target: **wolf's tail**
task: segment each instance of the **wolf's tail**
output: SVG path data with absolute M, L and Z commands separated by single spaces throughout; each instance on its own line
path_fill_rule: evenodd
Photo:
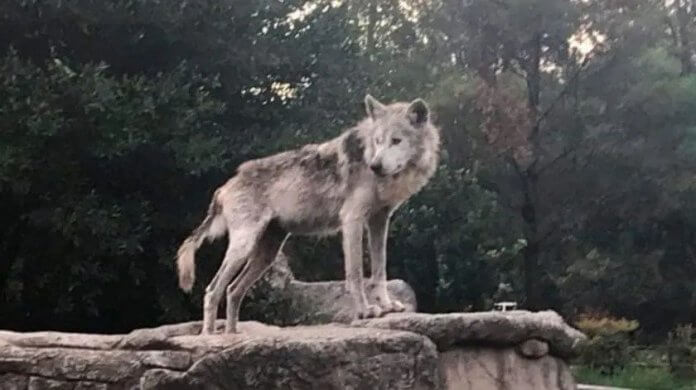
M 180 288 L 187 292 L 191 291 L 195 280 L 195 252 L 201 245 L 206 238 L 212 240 L 224 234 L 226 229 L 224 218 L 222 214 L 222 206 L 214 196 L 206 216 L 202 223 L 197 227 L 189 237 L 184 240 L 177 253 L 177 264 L 179 283 Z

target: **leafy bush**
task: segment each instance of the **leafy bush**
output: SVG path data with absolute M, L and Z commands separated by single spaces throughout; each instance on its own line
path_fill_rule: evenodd
M 672 372 L 677 376 L 681 378 L 696 378 L 696 348 L 694 344 L 694 330 L 691 324 L 685 325 L 678 325 L 673 331 L 668 333 L 667 351 L 668 361 Z
M 616 318 L 604 316 L 590 315 L 582 315 L 576 322 L 577 327 L 590 337 L 601 336 L 609 336 L 617 334 L 634 332 L 639 326 L 639 323 L 634 320 L 630 320 L 623 318 Z
M 187 231 L 195 224 L 189 221 L 184 205 L 192 201 L 183 196 L 186 187 L 202 181 L 200 177 L 225 166 L 228 157 L 217 119 L 225 106 L 210 95 L 217 85 L 216 79 L 204 77 L 183 63 L 174 70 L 151 76 L 115 76 L 105 64 L 71 65 L 68 59 L 56 59 L 36 65 L 11 51 L 0 59 L 0 211 L 3 260 L 0 264 L 0 286 L 6 286 L 1 297 L 3 310 L 0 326 L 36 327 L 48 323 L 58 329 L 127 330 L 135 325 L 152 324 L 163 311 L 177 309 L 176 299 L 172 255 L 181 231 Z
M 623 369 L 629 361 L 631 357 L 629 349 L 630 345 L 629 334 L 639 327 L 639 322 L 622 318 L 615 318 L 605 315 L 587 314 L 579 317 L 575 325 L 588 336 L 588 340 L 582 348 L 580 360 L 583 364 L 604 373 L 614 374 L 618 369 Z
M 389 256 L 390 276 L 399 276 L 413 285 L 419 299 L 419 307 L 434 311 L 460 311 L 467 307 L 477 310 L 490 309 L 490 302 L 500 283 L 512 283 L 519 280 L 514 276 L 517 256 L 526 243 L 519 239 L 521 234 L 499 203 L 496 194 L 483 188 L 471 172 L 461 169 L 453 169 L 443 164 L 429 184 L 397 212 L 393 220 Z

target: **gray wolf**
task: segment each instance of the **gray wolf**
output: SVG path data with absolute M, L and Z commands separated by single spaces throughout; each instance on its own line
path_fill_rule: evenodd
M 235 175 L 215 191 L 205 219 L 182 244 L 177 253 L 179 284 L 184 291 L 191 291 L 195 275 L 195 252 L 206 239 L 212 240 L 227 233 L 229 243 L 221 266 L 206 289 L 203 305 L 203 334 L 213 334 L 220 300 L 225 292 L 227 298 L 225 333 L 236 332 L 240 304 L 247 291 L 271 265 L 290 234 L 301 235 L 324 235 L 342 233 L 346 286 L 353 298 L 355 315 L 359 318 L 370 318 L 404 310 L 404 305 L 388 296 L 386 285 L 386 245 L 389 219 L 395 210 L 429 181 L 438 166 L 440 142 L 439 129 L 433 125 L 427 103 L 420 98 L 412 101 L 383 104 L 368 94 L 365 99 L 367 117 L 337 137 L 320 144 L 308 144 L 301 148 L 246 162 L 239 166 Z M 363 284 L 362 253 L 363 233 L 366 226 L 368 234 L 372 282 L 376 284 L 371 297 L 376 304 L 369 303 Z

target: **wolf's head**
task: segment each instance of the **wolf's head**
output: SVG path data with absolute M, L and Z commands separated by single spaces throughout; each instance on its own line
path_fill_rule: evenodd
M 430 114 L 429 109 L 425 101 L 419 98 L 409 103 L 400 102 L 387 105 L 381 103 L 368 94 L 365 99 L 366 110 L 369 117 L 369 133 L 367 137 L 368 164 L 374 173 L 380 176 L 388 176 L 397 174 L 412 164 L 416 165 L 425 152 L 427 140 L 435 130 L 430 121 Z

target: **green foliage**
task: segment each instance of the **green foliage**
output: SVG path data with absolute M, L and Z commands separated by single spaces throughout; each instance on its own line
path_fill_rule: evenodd
M 667 343 L 667 352 L 669 365 L 672 372 L 679 378 L 696 379 L 696 341 L 694 334 L 693 326 L 689 324 L 687 325 L 678 325 L 673 331 L 669 333 Z
M 693 382 L 681 380 L 674 377 L 667 369 L 661 368 L 628 367 L 617 372 L 611 375 L 607 375 L 599 370 L 584 366 L 573 369 L 577 382 L 587 384 L 645 390 L 687 390 L 695 388 Z
M 399 276 L 410 282 L 416 290 L 421 310 L 436 311 L 460 311 L 469 306 L 480 310 L 489 308 L 489 301 L 501 282 L 514 283 L 515 279 L 509 276 L 516 266 L 514 261 L 523 244 L 517 231 L 509 223 L 508 217 L 497 202 L 494 194 L 481 188 L 475 176 L 462 169 L 451 169 L 444 163 L 431 183 L 396 214 L 392 225 L 390 239 L 390 259 L 391 275 Z M 491 231 L 506 233 L 491 236 Z
M 625 335 L 620 333 L 595 336 L 591 338 L 583 345 L 580 360 L 583 364 L 606 374 L 612 374 L 626 367 L 631 357 L 629 353 L 630 342 Z
M 593 369 L 597 369 L 604 373 L 613 374 L 618 371 L 625 368 L 631 357 L 629 348 L 630 344 L 629 334 L 637 329 L 639 325 L 637 321 L 627 320 L 623 318 L 619 319 L 608 316 L 588 315 L 582 315 L 574 324 L 588 336 L 588 340 L 582 347 L 579 360 L 583 364 Z
M 158 258 L 157 250 L 165 250 L 163 243 L 155 241 L 159 229 L 166 228 L 171 214 L 161 209 L 160 198 L 175 204 L 178 184 L 164 173 L 196 177 L 226 163 L 227 158 L 216 120 L 225 107 L 210 95 L 217 83 L 182 64 L 170 72 L 150 77 L 109 75 L 104 64 L 70 68 L 57 58 L 41 67 L 21 59 L 12 50 L 0 60 L 0 121 L 4 130 L 0 135 L 0 194 L 5 201 L 3 235 L 7 241 L 3 278 L 14 282 L 4 290 L 6 319 L 32 305 L 43 317 L 79 313 L 86 318 L 104 316 L 116 302 L 110 302 L 119 289 L 140 290 L 134 295 L 123 293 L 122 299 L 142 299 L 143 289 L 152 288 L 149 274 L 156 262 L 141 267 L 128 259 Z M 125 311 L 136 318 L 143 316 Z

